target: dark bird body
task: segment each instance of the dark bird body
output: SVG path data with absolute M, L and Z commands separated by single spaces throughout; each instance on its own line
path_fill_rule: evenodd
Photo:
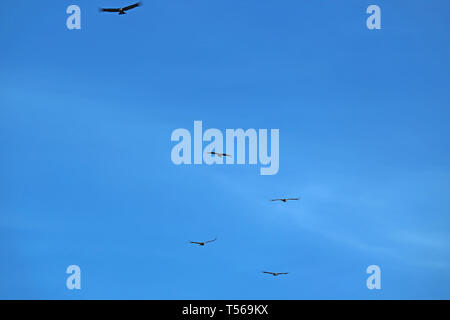
M 127 11 L 131 9 L 135 8 L 142 5 L 142 2 L 138 2 L 138 3 L 133 4 L 126 7 L 118 8 L 101 8 L 100 11 L 103 12 L 116 12 L 120 15 L 126 14 L 126 10 Z
M 197 244 L 201 246 L 203 246 L 208 243 L 213 242 L 217 240 L 217 238 L 214 238 L 216 239 L 206 241 L 204 242 L 200 242 L 190 241 L 191 244 Z
M 213 151 L 214 152 L 208 152 L 209 154 L 216 155 L 220 157 L 222 157 L 226 156 L 231 157 L 231 155 L 224 153 L 217 153 Z
M 293 200 L 300 200 L 300 198 L 282 198 L 280 199 L 273 199 L 270 201 L 281 201 L 285 203 L 288 201 Z
M 270 274 L 274 276 L 283 275 L 289 274 L 287 272 L 283 273 L 270 272 L 264 271 L 263 272 L 263 273 L 268 274 Z

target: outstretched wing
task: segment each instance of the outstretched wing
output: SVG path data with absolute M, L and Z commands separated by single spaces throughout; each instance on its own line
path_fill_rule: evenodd
M 214 238 L 216 239 L 206 241 L 205 243 L 208 243 L 213 242 L 217 240 L 217 238 Z
M 226 156 L 231 158 L 232 156 L 228 154 L 225 154 L 225 153 L 221 155 Z
M 118 12 L 121 10 L 117 8 L 100 8 L 100 11 L 103 12 Z
M 273 199 L 270 201 L 282 201 L 284 199 Z
M 201 242 L 190 241 L 191 244 L 201 244 Z
M 142 5 L 142 2 L 138 2 L 138 3 L 133 4 L 123 8 L 124 11 L 126 11 Z
M 270 274 L 272 275 L 275 273 L 271 272 L 263 271 L 262 273 Z
M 289 198 L 286 200 L 298 200 L 301 198 Z
M 285 273 L 277 273 L 280 275 L 284 275 L 289 274 L 287 272 Z

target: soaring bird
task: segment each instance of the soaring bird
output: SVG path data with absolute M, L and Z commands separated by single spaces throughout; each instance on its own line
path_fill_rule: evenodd
M 287 272 L 283 273 L 270 272 L 264 271 L 263 272 L 263 273 L 270 274 L 274 276 L 283 275 L 289 274 Z
M 206 241 L 204 242 L 200 242 L 190 241 L 191 244 L 197 244 L 201 246 L 203 246 L 208 243 L 213 242 L 217 240 L 217 238 L 214 238 L 216 239 Z
M 222 157 L 226 156 L 231 157 L 231 155 L 224 153 L 217 153 L 213 151 L 214 152 L 208 152 L 209 154 L 216 155 L 220 157 Z
M 281 201 L 285 203 L 288 201 L 293 200 L 300 200 L 300 198 L 282 198 L 280 199 L 273 199 L 270 201 Z
M 136 3 L 125 7 L 119 8 L 101 8 L 100 11 L 103 12 L 118 12 L 119 15 L 122 15 L 127 13 L 125 12 L 131 9 L 135 8 L 142 5 L 142 2 L 138 2 Z

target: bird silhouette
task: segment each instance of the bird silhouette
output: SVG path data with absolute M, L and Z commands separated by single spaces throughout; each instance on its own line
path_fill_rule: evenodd
M 213 242 L 217 240 L 217 238 L 216 238 L 212 240 L 210 240 L 203 242 L 190 241 L 191 244 L 197 244 L 201 246 L 203 246 L 208 243 Z
M 209 152 L 207 153 L 209 154 L 216 155 L 220 157 L 222 157 L 226 156 L 231 157 L 231 155 L 225 153 Z
M 125 7 L 119 8 L 100 8 L 100 11 L 103 12 L 118 12 L 119 16 L 120 15 L 126 14 L 126 11 L 137 7 L 142 6 L 142 2 L 138 2 L 136 3 Z
M 283 275 L 289 274 L 286 272 L 282 273 L 270 272 L 264 271 L 261 273 L 270 274 L 274 276 Z
M 281 198 L 279 199 L 273 199 L 270 201 L 281 201 L 285 203 L 288 201 L 293 200 L 300 200 L 300 198 Z

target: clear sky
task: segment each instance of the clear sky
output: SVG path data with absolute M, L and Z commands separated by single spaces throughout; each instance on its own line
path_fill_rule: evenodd
M 0 272 L 0 298 L 13 299 L 445 299 L 450 299 L 450 3 L 446 0 L 372 1 L 358 0 L 144 0 L 144 5 L 122 16 L 98 12 L 98 7 L 124 6 L 134 1 L 115 0 L 32 1 L 14 0 L 0 14 Z M 260 176 L 259 165 L 175 166 L 171 160 L 171 132 L 179 127 L 193 130 L 193 120 L 202 120 L 204 128 L 280 129 L 280 170 L 276 176 Z M 381 6 L 382 30 L 366 29 L 366 9 L 371 3 Z M 81 6 L 81 30 L 66 29 L 66 8 L 73 3 Z M 66 289 L 67 266 L 80 265 L 82 290 Z M 380 265 L 382 290 L 367 290 L 368 265 Z M 270 198 L 302 196 L 302 200 L 285 204 L 269 202 Z M 187 243 L 215 238 L 219 240 L 202 248 Z M 286 276 L 274 277 L 260 273 L 264 270 L 291 273 Z

